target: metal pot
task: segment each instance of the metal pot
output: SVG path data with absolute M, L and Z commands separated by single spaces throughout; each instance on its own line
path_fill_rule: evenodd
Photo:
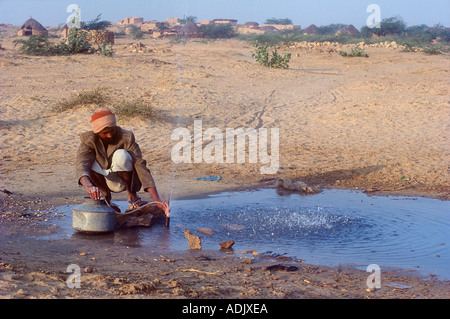
M 109 232 L 115 230 L 115 210 L 108 206 L 106 204 L 105 200 L 95 200 L 88 198 L 83 204 L 79 205 L 72 209 L 72 228 L 84 232 L 90 232 L 94 233 Z

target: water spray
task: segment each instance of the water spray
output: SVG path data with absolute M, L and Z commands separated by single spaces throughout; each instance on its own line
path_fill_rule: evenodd
M 130 211 L 128 211 L 124 213 L 121 214 L 123 215 L 127 215 L 135 212 L 140 210 L 145 207 L 156 204 L 156 205 L 161 204 L 164 208 L 163 210 L 165 214 L 165 227 L 169 227 L 170 225 L 170 210 L 168 206 L 163 202 L 155 201 L 151 201 L 153 202 L 144 203 L 146 204 L 140 206 L 137 208 Z

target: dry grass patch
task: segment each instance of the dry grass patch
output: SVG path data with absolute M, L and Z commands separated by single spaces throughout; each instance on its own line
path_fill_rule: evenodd
M 60 113 L 89 106 L 96 106 L 96 108 L 105 107 L 111 108 L 114 113 L 119 117 L 124 118 L 132 118 L 153 119 L 158 118 L 162 119 L 163 115 L 162 111 L 156 109 L 151 102 L 142 98 L 138 98 L 130 100 L 114 100 L 110 95 L 110 89 L 102 87 L 98 87 L 91 90 L 82 91 L 69 98 L 62 101 L 58 102 L 52 107 L 51 111 L 55 113 Z
M 93 104 L 97 105 L 101 105 L 107 103 L 111 101 L 110 97 L 108 95 L 108 89 L 102 87 L 98 87 L 92 90 L 82 91 L 71 97 L 65 100 L 61 101 L 57 103 L 52 107 L 51 111 L 58 113 L 61 113 L 70 110 L 76 109 Z

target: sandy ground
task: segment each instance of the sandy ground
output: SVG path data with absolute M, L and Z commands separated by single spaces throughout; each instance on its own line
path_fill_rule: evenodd
M 5 38 L 0 53 L 1 108 L 0 113 L 0 188 L 2 192 L 0 264 L 0 297 L 9 298 L 449 298 L 449 283 L 430 278 L 424 280 L 404 272 L 383 272 L 384 288 L 367 292 L 366 280 L 369 273 L 348 267 L 330 268 L 277 259 L 272 256 L 259 256 L 248 265 L 241 254 L 228 254 L 221 252 L 203 252 L 178 255 L 167 252 L 163 258 L 150 252 L 110 246 L 79 240 L 41 241 L 32 236 L 52 231 L 50 214 L 44 213 L 49 207 L 81 201 L 86 194 L 76 183 L 73 166 L 80 133 L 90 129 L 88 117 L 99 106 L 91 105 L 57 114 L 51 112 L 52 106 L 81 92 L 98 87 L 106 88 L 113 102 L 143 98 L 163 113 L 163 119 L 155 120 L 118 118 L 119 125 L 134 132 L 156 180 L 161 197 L 171 199 L 228 189 L 273 185 L 268 179 L 287 177 L 325 188 L 363 189 L 383 194 L 399 194 L 449 199 L 448 96 L 449 55 L 433 56 L 383 48 L 367 48 L 370 58 L 344 58 L 335 53 L 289 49 L 293 57 L 288 70 L 270 69 L 257 64 L 251 56 L 252 46 L 236 40 L 175 42 L 147 39 L 141 40 L 153 52 L 133 53 L 126 47 L 138 41 L 118 38 L 113 59 L 96 55 L 79 55 L 67 57 L 32 57 L 20 55 L 13 49 L 12 38 Z M 203 129 L 216 127 L 223 132 L 228 128 L 278 128 L 280 132 L 280 170 L 275 175 L 260 175 L 261 164 L 174 164 L 169 154 L 175 143 L 170 137 L 174 128 L 185 127 L 192 131 L 195 119 L 202 120 Z M 82 273 L 82 289 L 68 289 L 66 266 L 72 263 L 92 268 Z M 269 271 L 266 267 L 276 264 L 295 264 L 297 271 Z M 220 182 L 196 181 L 195 177 L 221 175 Z M 411 288 L 388 287 L 387 282 L 401 283 Z M 125 199 L 123 193 L 113 199 Z

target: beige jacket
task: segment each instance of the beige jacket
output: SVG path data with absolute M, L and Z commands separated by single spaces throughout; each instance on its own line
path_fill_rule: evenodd
M 81 177 L 86 176 L 90 176 L 90 172 L 95 159 L 99 163 L 102 168 L 106 169 L 110 168 L 113 153 L 118 149 L 124 149 L 133 157 L 135 176 L 137 175 L 136 179 L 133 183 L 133 191 L 139 191 L 141 185 L 145 191 L 149 187 L 156 187 L 150 170 L 146 167 L 146 162 L 142 157 L 141 150 L 135 140 L 134 134 L 131 132 L 118 127 L 119 136 L 117 144 L 109 144 L 107 151 L 105 148 L 99 137 L 91 131 L 85 132 L 80 135 L 81 142 L 76 157 L 76 173 L 79 185 Z

